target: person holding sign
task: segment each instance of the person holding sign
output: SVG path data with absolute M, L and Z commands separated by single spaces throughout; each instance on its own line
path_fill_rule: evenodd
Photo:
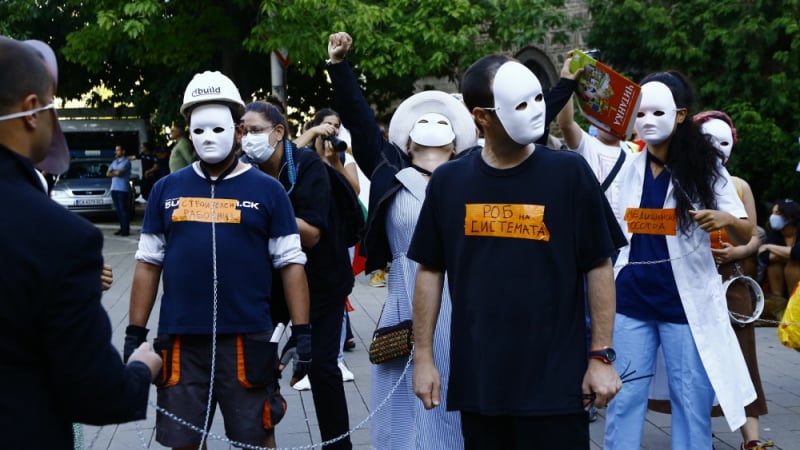
M 628 383 L 610 404 L 606 420 L 605 449 L 639 449 L 648 399 L 649 377 L 654 371 L 658 346 L 662 347 L 672 409 L 672 449 L 708 449 L 712 448 L 710 411 L 716 395 L 732 431 L 745 423 L 744 406 L 757 398 L 739 346 L 729 322 L 726 298 L 712 253 L 708 250 L 709 234 L 724 229 L 735 243 L 746 243 L 751 238 L 753 227 L 728 173 L 722 164 L 722 154 L 707 141 L 689 117 L 695 99 L 689 83 L 679 72 L 660 72 L 646 77 L 642 82 L 642 99 L 635 126 L 639 136 L 646 142 L 646 150 L 629 158 L 618 176 L 621 188 L 615 213 L 630 242 L 620 253 L 615 265 L 617 300 L 614 341 L 619 351 L 615 364 L 618 370 L 646 377 Z
M 589 424 L 587 412 L 593 401 L 601 408 L 619 391 L 622 383 L 613 365 L 614 288 L 611 256 L 626 242 L 594 175 L 579 155 L 533 144 L 544 134 L 546 108 L 540 82 L 526 66 L 506 56 L 492 55 L 478 60 L 467 70 L 461 83 L 464 102 L 485 137 L 485 147 L 439 167 L 431 178 L 407 256 L 419 263 L 414 294 L 414 391 L 427 409 L 435 409 L 442 404 L 440 375 L 432 336 L 441 332 L 441 295 L 446 282 L 452 299 L 450 334 L 451 352 L 448 409 L 460 411 L 465 448 L 527 449 L 544 436 L 558 436 L 558 444 L 565 448 L 589 448 Z M 591 351 L 587 358 L 584 289 L 585 276 L 593 328 Z

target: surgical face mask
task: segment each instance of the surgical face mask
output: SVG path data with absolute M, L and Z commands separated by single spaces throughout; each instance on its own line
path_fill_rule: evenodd
M 200 159 L 209 164 L 216 164 L 227 158 L 233 149 L 235 133 L 235 127 L 230 110 L 226 105 L 211 104 L 198 107 L 192 112 L 190 126 L 193 145 Z
M 37 108 L 31 110 L 18 112 L 0 116 L 0 121 L 2 121 L 28 116 L 36 113 L 42 111 L 50 109 L 55 109 L 55 103 L 50 103 L 50 104 Z
M 733 135 L 730 127 L 725 121 L 718 119 L 712 119 L 702 124 L 701 129 L 702 134 L 704 134 L 712 145 L 723 153 L 724 155 L 723 163 L 727 162 L 731 154 L 733 142 Z
M 545 125 L 545 104 L 541 84 L 534 74 L 525 66 L 517 62 L 509 61 L 501 66 L 496 73 L 493 83 L 493 93 L 495 101 L 495 111 L 506 132 L 512 140 L 521 145 L 531 144 L 543 136 Z
M 259 164 L 269 160 L 275 151 L 275 147 L 269 142 L 269 137 L 274 129 L 267 133 L 262 133 L 258 134 L 248 133 L 242 137 L 242 149 L 248 158 Z
M 677 108 L 671 91 L 666 85 L 660 82 L 649 82 L 641 86 L 641 102 L 635 123 L 635 127 L 639 137 L 648 144 L 657 145 L 667 141 L 671 136 L 675 127 Z
M 786 225 L 787 221 L 784 217 L 780 215 L 772 214 L 769 219 L 770 225 L 773 230 L 779 231 L 783 229 Z

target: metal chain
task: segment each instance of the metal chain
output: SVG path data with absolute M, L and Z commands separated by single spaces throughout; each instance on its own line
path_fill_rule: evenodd
M 794 322 L 790 322 L 776 321 L 767 319 L 763 319 L 759 318 L 754 321 L 753 323 L 757 322 L 761 322 L 766 323 L 777 326 L 796 326 L 800 327 L 800 323 Z M 743 315 L 732 311 L 729 311 L 730 314 L 739 318 L 748 319 L 751 317 L 747 315 Z
M 263 447 L 235 441 L 228 438 L 202 429 L 188 422 L 156 404 L 150 399 L 149 404 L 160 413 L 180 424 L 196 432 L 206 435 L 210 438 L 238 447 L 254 450 L 306 450 L 326 446 L 343 439 L 362 427 L 374 417 L 385 405 L 397 390 L 404 379 L 413 360 L 414 349 L 412 348 L 410 355 L 398 380 L 394 385 L 389 393 L 377 407 L 364 419 L 347 432 L 341 435 L 326 441 L 315 444 L 311 444 L 303 446 L 286 448 L 277 448 Z
M 215 183 L 211 183 L 211 220 L 212 242 L 212 262 L 213 296 L 212 325 L 212 339 L 211 356 L 210 379 L 207 406 L 201 441 L 198 449 L 202 450 L 206 441 L 211 417 L 215 375 L 216 355 L 217 333 L 218 293 L 218 283 L 216 239 L 215 192 Z
M 658 260 L 646 261 L 630 261 L 626 263 L 621 267 L 632 265 L 649 265 L 665 263 L 682 259 L 687 257 L 691 255 L 697 251 L 703 244 L 701 239 L 696 246 L 689 252 L 685 254 L 671 258 L 662 259 Z
M 218 288 L 215 215 L 215 184 L 211 183 L 211 216 L 212 238 L 212 268 L 213 290 L 212 335 L 212 345 L 211 372 L 208 401 L 204 425 L 202 429 L 192 424 L 159 406 L 150 399 L 149 404 L 158 412 L 186 427 L 203 435 L 198 449 L 203 449 L 205 443 L 209 437 L 237 447 L 258 450 L 306 450 L 330 445 L 347 437 L 370 421 L 382 408 L 394 394 L 404 379 L 413 360 L 414 349 L 412 348 L 409 357 L 399 378 L 387 396 L 368 416 L 347 432 L 330 440 L 321 443 L 283 449 L 273 449 L 248 444 L 231 440 L 224 436 L 217 435 L 208 431 L 210 420 L 214 383 L 216 355 L 217 322 L 218 306 Z M 148 447 L 141 428 L 141 422 L 137 422 L 136 427 L 143 449 Z M 92 449 L 99 434 L 99 429 L 89 448 Z

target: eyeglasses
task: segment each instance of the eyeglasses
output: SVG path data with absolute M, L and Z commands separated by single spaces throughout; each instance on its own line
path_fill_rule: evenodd
M 268 132 L 274 129 L 274 126 L 262 127 L 250 126 L 252 127 L 247 127 L 243 125 L 243 131 L 245 135 L 249 134 L 258 135 Z

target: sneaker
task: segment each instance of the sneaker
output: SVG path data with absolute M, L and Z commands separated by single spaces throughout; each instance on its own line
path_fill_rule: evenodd
M 773 441 L 750 440 L 746 443 L 742 443 L 739 450 L 763 450 L 769 447 L 774 447 L 775 445 Z
M 383 270 L 378 270 L 373 273 L 369 283 L 371 287 L 386 287 L 386 279 L 385 281 L 386 272 Z
M 339 362 L 338 365 L 342 375 L 342 380 L 343 382 L 347 382 L 354 381 L 354 374 L 348 369 L 344 363 L 345 362 Z
M 295 383 L 292 387 L 293 388 L 298 391 L 306 391 L 311 389 L 311 386 L 310 381 L 308 375 L 305 376 L 305 377 Z
M 147 202 L 147 200 L 140 194 L 135 200 L 136 203 L 142 204 L 146 204 Z

